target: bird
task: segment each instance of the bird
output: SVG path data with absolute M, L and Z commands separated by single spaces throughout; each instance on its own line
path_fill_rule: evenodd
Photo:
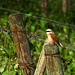
M 61 45 L 61 43 L 54 32 L 53 31 L 52 29 L 48 29 L 47 28 L 46 33 L 48 37 L 49 42 L 53 43 L 53 44 L 57 43 L 60 47 L 61 46 L 66 49 L 63 45 L 62 43 Z

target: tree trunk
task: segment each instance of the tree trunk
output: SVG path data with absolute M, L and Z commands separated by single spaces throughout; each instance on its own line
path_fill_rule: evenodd
M 41 3 L 42 11 L 46 18 L 47 16 L 47 0 L 41 0 Z
M 72 0 L 68 0 L 68 6 L 71 7 L 72 5 Z
M 67 13 L 67 7 L 68 5 L 67 0 L 63 0 L 63 12 L 66 13 Z

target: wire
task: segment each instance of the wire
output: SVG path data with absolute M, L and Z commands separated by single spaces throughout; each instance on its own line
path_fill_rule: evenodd
M 4 29 L 0 28 L 0 31 L 9 32 L 9 30 Z
M 4 8 L 2 8 L 0 7 L 1 10 L 3 10 L 15 13 L 21 13 L 18 11 L 11 10 Z
M 75 28 L 75 25 L 62 23 L 54 20 L 50 20 L 45 18 L 35 16 L 22 13 L 18 11 L 11 10 L 3 8 L 0 7 L 1 10 L 3 10 L 11 12 L 19 13 L 25 15 L 25 16 L 34 18 L 39 20 L 43 20 L 48 22 L 50 23 L 53 22 L 51 23 L 61 24 L 58 26 L 67 26 Z
M 41 18 L 41 17 L 32 16 L 32 15 L 25 14 L 18 11 L 11 10 L 3 8 L 0 7 L 1 10 L 9 11 L 10 12 L 20 13 L 28 17 L 32 17 L 40 20 L 48 21 L 48 22 L 56 23 L 62 25 L 62 26 L 65 25 L 65 26 L 75 27 L 75 25 L 71 25 L 71 24 L 65 24 L 65 23 L 62 23 L 54 20 L 49 20 L 49 19 Z M 5 31 L 5 32 L 8 32 L 8 30 L 2 29 L 0 28 L 0 30 Z M 45 41 L 43 39 L 39 39 L 40 41 Z M 71 48 L 71 47 L 73 48 L 72 46 L 67 46 L 67 47 Z M 31 36 L 35 38 L 37 38 L 37 37 Z M 56 25 L 56 24 L 55 25 Z M 74 48 L 75 49 L 75 48 Z M 75 51 L 75 50 L 74 51 Z
M 45 40 L 35 35 L 28 35 L 28 38 L 33 39 L 35 39 L 37 41 L 43 42 L 43 44 Z M 66 46 L 66 49 L 72 49 L 70 50 L 75 51 L 75 47 L 66 45 L 63 46 Z
M 45 40 L 37 36 L 36 36 L 35 32 L 33 36 L 32 34 L 26 36 L 30 39 L 34 39 L 41 42 L 44 42 Z M 75 51 L 75 47 L 66 45 L 63 45 L 67 47 L 65 48 L 72 49 L 72 51 Z M 5 32 L 11 32 L 8 30 L 0 28 L 0 32 L 1 30 Z M 26 31 L 26 33 L 27 33 L 27 32 Z
M 2 10 L 3 10 L 15 13 L 20 13 L 28 17 L 30 17 L 35 18 L 39 20 L 43 20 L 48 22 L 51 23 L 52 22 L 53 23 L 60 24 L 60 26 L 67 26 L 74 27 L 75 29 L 75 25 L 67 24 L 59 22 L 54 20 L 50 20 L 45 18 L 35 16 L 22 13 L 18 11 L 11 10 L 3 8 L 0 8 Z M 29 38 L 32 39 L 38 40 L 42 42 L 46 41 L 45 40 L 33 35 L 30 36 L 28 35 Z M 71 46 L 64 45 L 68 48 L 71 49 L 75 49 L 75 47 Z M 0 28 L 0 30 L 4 31 L 5 32 L 9 32 L 9 30 L 4 29 Z M 63 71 L 65 72 L 75 74 L 74 72 Z M 75 51 L 75 50 L 71 50 L 74 51 Z

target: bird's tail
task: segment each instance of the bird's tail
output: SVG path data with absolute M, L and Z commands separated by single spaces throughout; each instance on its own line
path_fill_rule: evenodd
M 59 45 L 63 47 L 65 49 L 66 49 L 63 45 L 63 43 L 62 45 L 59 41 Z

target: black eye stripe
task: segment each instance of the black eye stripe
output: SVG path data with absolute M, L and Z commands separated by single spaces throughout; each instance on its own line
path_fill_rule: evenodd
M 48 32 L 53 32 L 51 31 L 45 31 Z

